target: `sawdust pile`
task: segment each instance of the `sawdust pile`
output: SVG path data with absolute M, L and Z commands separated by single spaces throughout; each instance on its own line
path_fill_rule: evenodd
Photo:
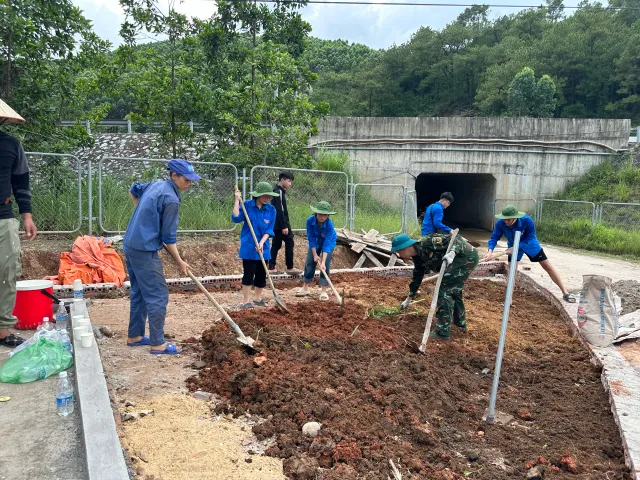
M 130 456 L 135 457 L 134 466 L 140 477 L 168 480 L 206 480 L 252 480 L 258 478 L 265 480 L 284 480 L 282 463 L 279 459 L 256 455 L 249 455 L 242 447 L 241 440 L 251 438 L 251 430 L 243 431 L 237 426 L 223 419 L 219 420 L 211 416 L 209 403 L 184 395 L 168 395 L 154 398 L 144 404 L 138 403 L 135 410 L 154 410 L 154 414 L 124 424 L 125 437 L 122 441 Z

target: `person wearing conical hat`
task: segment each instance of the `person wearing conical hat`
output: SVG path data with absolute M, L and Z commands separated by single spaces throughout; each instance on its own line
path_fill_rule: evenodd
M 23 338 L 16 335 L 9 330 L 16 323 L 17 319 L 12 313 L 15 303 L 17 278 L 21 275 L 19 221 L 14 217 L 11 196 L 17 204 L 19 213 L 21 215 L 26 238 L 32 240 L 37 236 L 37 229 L 33 221 L 31 210 L 30 175 L 25 150 L 18 139 L 0 130 L 0 260 L 0 318 L 0 345 L 11 347 L 17 346 L 24 342 Z M 25 120 L 4 102 L 0 99 L 0 125 L 25 123 Z
M 325 272 L 328 278 L 330 275 L 330 266 L 333 252 L 335 248 L 337 236 L 334 225 L 329 216 L 337 213 L 332 208 L 329 202 L 323 201 L 319 201 L 315 207 L 311 206 L 312 214 L 307 220 L 306 225 L 306 229 L 308 241 L 308 251 L 303 276 L 303 285 L 296 294 L 296 296 L 304 297 L 309 295 L 308 285 L 314 281 L 315 272 L 317 267 Z M 321 274 L 319 278 L 319 283 L 321 290 L 319 300 L 326 301 L 329 299 L 328 290 L 329 284 L 325 277 Z
M 521 235 L 517 261 L 520 261 L 525 253 L 531 262 L 538 263 L 547 272 L 554 283 L 560 288 L 564 300 L 569 303 L 576 303 L 576 297 L 568 292 L 561 279 L 558 273 L 548 259 L 536 235 L 536 231 L 533 219 L 524 212 L 519 212 L 515 205 L 507 205 L 500 214 L 495 215 L 498 220 L 495 225 L 494 230 L 488 243 L 488 251 L 484 259 L 486 261 L 493 259 L 493 251 L 498 242 L 503 236 L 507 238 L 508 254 L 508 261 L 511 262 L 512 258 L 511 254 L 516 230 L 520 231 Z
M 261 252 L 265 261 L 269 261 L 271 257 L 270 238 L 274 236 L 274 228 L 276 221 L 276 210 L 270 203 L 273 197 L 278 197 L 279 193 L 273 191 L 271 184 L 267 182 L 260 182 L 255 185 L 255 190 L 250 193 L 252 199 L 245 201 L 244 206 L 258 241 L 258 246 L 256 246 L 244 214 L 240 207 L 242 196 L 241 192 L 236 188 L 234 205 L 231 218 L 234 223 L 243 223 L 240 238 L 239 256 L 243 263 L 242 293 L 243 297 L 243 302 L 239 307 L 243 309 L 250 309 L 256 306 L 267 307 L 268 303 L 262 296 L 266 281 L 267 272 L 262 263 L 259 252 Z M 252 287 L 254 288 L 254 296 L 253 303 L 250 299 Z

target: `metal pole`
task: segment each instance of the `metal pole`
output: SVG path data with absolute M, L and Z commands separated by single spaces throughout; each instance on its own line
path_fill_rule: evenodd
M 88 184 L 87 182 L 88 190 L 88 206 L 87 210 L 88 218 L 88 235 L 91 236 L 92 234 L 92 164 L 91 159 L 88 159 L 87 165 L 88 171 Z
M 521 231 L 516 231 L 514 241 L 512 253 L 512 260 L 510 263 L 510 268 L 505 299 L 499 343 L 495 366 L 494 375 L 489 407 L 486 422 L 488 424 L 493 424 L 495 419 L 495 408 L 501 368 L 504 346 L 505 342 L 510 308 L 512 301 L 512 296 L 517 268 L 517 262 L 520 238 L 521 236 Z
M 127 133 L 130 134 L 132 133 L 132 125 L 131 120 L 127 120 Z
M 243 168 L 242 175 L 242 192 L 243 200 L 247 199 L 246 198 L 246 178 L 247 180 L 246 173 L 246 168 Z

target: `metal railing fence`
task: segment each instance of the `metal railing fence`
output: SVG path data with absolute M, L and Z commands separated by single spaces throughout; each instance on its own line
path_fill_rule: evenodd
M 622 230 L 640 231 L 640 203 L 625 203 L 605 202 L 596 207 L 596 222 L 605 226 Z
M 235 166 L 227 163 L 191 162 L 202 180 L 193 183 L 187 191 L 183 193 L 180 210 L 179 233 L 202 233 L 232 231 L 237 226 L 230 219 L 234 196 L 234 187 L 238 182 L 238 173 Z M 129 199 L 129 188 L 135 182 L 147 182 L 169 178 L 166 165 L 169 160 L 140 158 L 106 157 L 98 161 L 98 226 L 103 233 L 121 233 L 125 231 L 134 209 L 133 204 Z
M 577 220 L 583 220 L 590 221 L 594 226 L 596 223 L 596 206 L 594 202 L 568 200 L 548 199 L 541 199 L 538 213 L 537 220 L 542 222 L 551 220 L 556 221 L 569 222 Z
M 250 172 L 250 180 L 247 197 L 257 183 L 265 181 L 273 185 L 278 183 L 279 173 L 284 170 L 292 173 L 294 177 L 292 186 L 286 195 L 287 204 L 291 226 L 294 231 L 301 231 L 306 229 L 306 220 L 312 213 L 310 206 L 315 206 L 318 201 L 328 201 L 336 213 L 332 219 L 336 228 L 347 227 L 348 223 L 350 207 L 349 198 L 349 183 L 346 172 L 301 169 L 266 166 L 254 166 Z
M 38 152 L 27 152 L 27 159 L 30 171 L 30 183 L 32 211 L 34 221 L 40 234 L 71 234 L 79 231 L 83 223 L 83 190 L 87 196 L 88 187 L 83 174 L 83 169 L 80 159 L 74 155 Z M 17 217 L 18 210 L 16 202 L 12 203 Z
M 374 229 L 383 234 L 402 233 L 405 229 L 405 201 L 406 189 L 400 184 L 352 184 L 350 225 L 352 231 L 357 231 Z
M 39 152 L 28 152 L 27 157 L 30 169 L 33 217 L 40 234 L 117 234 L 125 231 L 133 211 L 128 192 L 131 184 L 169 178 L 165 159 L 106 157 L 95 163 L 91 159 L 81 160 L 76 155 Z M 306 219 L 312 214 L 310 207 L 321 200 L 329 201 L 338 213 L 333 218 L 336 228 L 348 227 L 355 231 L 375 229 L 384 234 L 419 232 L 416 191 L 399 184 L 379 184 L 351 183 L 346 172 L 286 168 L 296 176 L 293 185 L 287 196 L 292 229 L 304 231 Z M 196 182 L 183 194 L 180 212 L 180 233 L 206 233 L 233 231 L 236 227 L 231 220 L 234 185 L 241 187 L 246 197 L 258 181 L 277 184 L 280 167 L 256 166 L 251 169 L 250 176 L 239 178 L 237 168 L 230 163 L 192 162 L 204 181 Z M 493 201 L 494 216 L 510 203 L 539 222 L 569 222 L 577 220 L 589 222 L 594 228 L 597 224 L 625 231 L 640 231 L 640 203 L 603 202 L 597 205 L 592 202 L 555 199 L 499 198 Z M 17 213 L 17 205 L 13 202 L 13 210 Z

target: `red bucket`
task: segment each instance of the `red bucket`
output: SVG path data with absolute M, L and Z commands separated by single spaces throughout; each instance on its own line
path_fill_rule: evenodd
M 37 328 L 42 322 L 44 317 L 53 318 L 53 300 L 44 294 L 41 290 L 45 290 L 52 295 L 53 293 L 53 282 L 46 280 L 28 280 L 17 282 L 16 287 L 17 293 L 15 306 L 12 314 L 18 318 L 15 328 L 24 330 Z

